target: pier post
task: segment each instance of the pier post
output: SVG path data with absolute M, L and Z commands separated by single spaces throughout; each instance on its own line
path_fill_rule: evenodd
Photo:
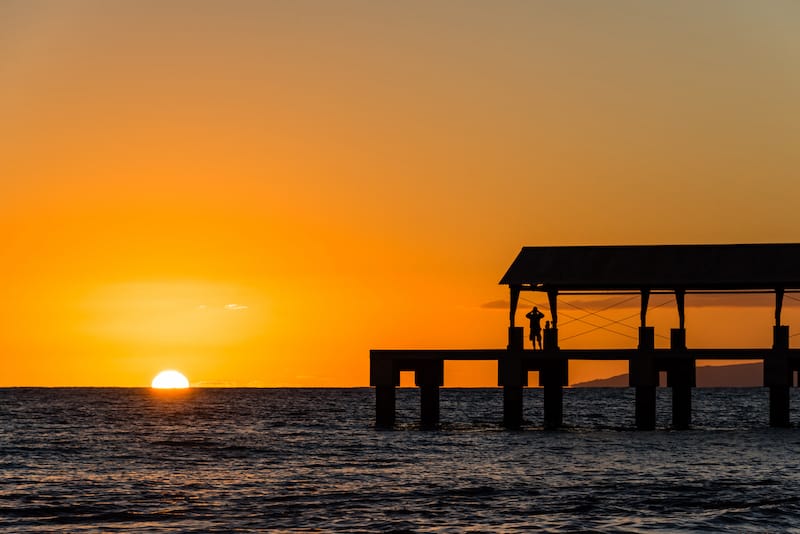
M 635 422 L 637 430 L 651 430 L 655 429 L 656 411 L 656 387 L 658 383 L 658 373 L 655 362 L 654 345 L 654 327 L 643 326 L 639 328 L 639 343 L 638 352 L 629 361 L 629 385 L 635 388 Z
M 769 386 L 769 422 L 771 427 L 784 428 L 790 427 L 790 396 L 788 387 Z
M 503 426 L 508 429 L 517 430 L 521 428 L 523 420 L 523 388 L 520 386 L 503 386 Z
M 554 351 L 559 349 L 558 342 L 558 328 L 545 328 L 543 331 L 543 349 L 546 351 Z
M 567 360 L 558 356 L 559 351 L 558 344 L 558 328 L 545 329 L 544 358 L 540 366 L 540 385 L 544 388 L 543 394 L 544 428 L 549 429 L 556 429 L 563 425 L 563 387 L 568 385 L 568 364 Z
M 641 326 L 638 330 L 639 337 L 638 350 L 641 351 L 654 351 L 655 338 L 654 327 Z
M 696 384 L 696 369 L 695 360 L 688 355 L 683 358 L 675 359 L 670 363 L 670 367 L 667 373 L 667 386 L 671 388 L 672 392 L 672 426 L 676 429 L 689 429 L 691 422 L 692 402 L 691 404 L 692 389 Z
M 764 385 L 769 388 L 769 421 L 771 427 L 790 427 L 790 389 L 793 377 L 788 355 L 789 341 L 789 326 L 773 326 L 773 350 L 764 360 Z
M 524 346 L 523 327 L 510 327 L 508 333 L 509 337 L 506 356 L 498 360 L 498 385 L 503 387 L 503 426 L 509 429 L 520 429 L 523 421 L 523 388 L 527 383 L 527 371 L 523 364 L 522 358 Z
M 435 428 L 440 422 L 439 389 L 439 385 L 426 385 L 420 387 L 421 416 L 420 421 L 421 428 Z
M 396 394 L 395 389 L 399 384 L 399 370 L 395 365 L 393 360 L 385 359 L 377 360 L 371 356 L 370 363 L 370 385 L 375 386 L 376 414 L 376 427 L 389 428 L 394 427 L 395 421 L 395 414 Z
M 415 383 L 420 389 L 420 425 L 424 428 L 432 428 L 438 426 L 440 419 L 440 388 L 443 384 L 443 359 L 419 362 L 415 371 Z
M 674 429 L 683 430 L 689 429 L 691 425 L 691 397 L 692 387 L 688 385 L 676 385 L 672 387 L 672 425 Z
M 563 422 L 563 388 L 559 385 L 545 385 L 543 393 L 544 401 L 544 428 L 549 430 L 556 429 L 562 426 Z
M 389 428 L 394 427 L 395 421 L 395 386 L 376 386 L 375 390 L 376 406 L 376 427 Z
M 656 386 L 635 386 L 635 422 L 637 430 L 655 430 L 656 408 Z
M 498 384 L 503 387 L 503 426 L 509 429 L 520 429 L 523 421 L 523 387 L 527 385 L 527 372 L 522 361 L 521 352 L 509 351 L 506 357 L 498 361 Z
M 563 387 L 568 384 L 568 365 L 567 360 L 562 358 L 552 357 L 542 363 L 540 369 L 540 383 L 543 387 L 544 391 L 544 427 L 547 429 L 556 429 L 563 425 Z
M 510 351 L 524 351 L 524 327 L 509 327 L 508 332 L 508 342 L 507 349 Z
M 672 328 L 670 331 L 670 347 L 672 351 L 679 351 L 686 350 L 686 328 Z
M 672 426 L 676 429 L 688 429 L 691 424 L 691 393 L 696 381 L 696 368 L 695 361 L 686 351 L 686 333 L 685 328 L 673 328 L 670 335 L 671 351 L 669 367 L 667 373 L 667 385 L 672 391 Z
M 773 349 L 784 350 L 789 350 L 789 325 L 782 325 L 780 326 L 773 326 Z

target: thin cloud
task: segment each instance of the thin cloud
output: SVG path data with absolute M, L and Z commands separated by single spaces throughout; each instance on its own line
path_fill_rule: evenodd
M 493 301 L 487 302 L 480 305 L 481 308 L 490 309 L 508 309 L 510 305 L 510 302 L 506 300 L 495 300 Z
M 226 304 L 223 308 L 228 311 L 241 311 L 249 309 L 249 306 L 233 303 L 230 304 Z

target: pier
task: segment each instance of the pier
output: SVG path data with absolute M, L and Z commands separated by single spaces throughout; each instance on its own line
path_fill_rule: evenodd
M 563 423 L 563 388 L 569 384 L 569 360 L 624 360 L 628 362 L 630 387 L 635 388 L 635 427 L 641 430 L 654 430 L 656 418 L 656 393 L 660 373 L 666 373 L 667 385 L 672 391 L 672 426 L 679 430 L 691 426 L 691 397 L 697 360 L 763 360 L 763 385 L 769 389 L 769 424 L 774 427 L 790 427 L 790 389 L 793 385 L 793 372 L 800 370 L 800 349 L 791 349 L 789 327 L 780 323 L 784 294 L 800 292 L 800 244 L 753 244 L 749 245 L 695 245 L 572 247 L 524 247 L 499 283 L 509 287 L 509 322 L 507 347 L 498 349 L 438 350 L 370 350 L 370 385 L 375 388 L 376 426 L 390 428 L 395 424 L 395 388 L 399 386 L 401 371 L 414 371 L 416 386 L 420 387 L 420 425 L 431 429 L 439 424 L 439 390 L 444 380 L 444 360 L 493 360 L 497 362 L 497 383 L 503 390 L 503 426 L 516 430 L 523 425 L 523 388 L 527 386 L 529 371 L 537 371 L 544 394 L 544 427 L 553 430 Z M 691 348 L 686 344 L 685 295 L 709 293 L 769 293 L 775 296 L 775 323 L 772 329 L 772 346 L 761 348 Z M 641 301 L 637 348 L 631 349 L 560 349 L 557 307 L 559 295 L 615 295 L 638 294 Z M 516 312 L 522 291 L 540 292 L 547 295 L 550 308 L 550 327 L 543 330 L 541 350 L 524 349 L 524 328 L 516 325 Z M 677 312 L 677 327 L 670 329 L 670 348 L 655 349 L 655 328 L 647 325 L 648 302 L 651 294 L 674 294 Z

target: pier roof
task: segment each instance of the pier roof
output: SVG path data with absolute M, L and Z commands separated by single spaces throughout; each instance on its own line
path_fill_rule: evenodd
M 538 289 L 601 291 L 650 289 L 721 290 L 800 289 L 800 244 L 720 244 L 714 245 L 659 245 L 523 247 L 499 283 L 512 286 L 528 286 Z

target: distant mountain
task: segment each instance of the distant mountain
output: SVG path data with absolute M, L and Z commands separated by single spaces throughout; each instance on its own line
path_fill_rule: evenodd
M 763 387 L 763 363 L 750 363 L 719 366 L 700 366 L 696 368 L 696 387 Z M 623 374 L 604 379 L 600 379 L 574 384 L 573 387 L 629 387 L 628 374 Z

